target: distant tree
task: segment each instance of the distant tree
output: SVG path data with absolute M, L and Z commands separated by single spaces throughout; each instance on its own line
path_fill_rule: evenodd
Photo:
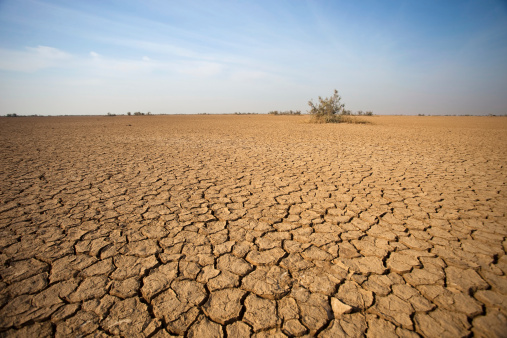
M 283 111 L 279 111 L 273 110 L 275 111 L 271 111 L 267 114 L 274 115 L 301 115 L 301 111 L 297 110 L 295 111 L 291 110 Z
M 341 98 L 336 89 L 335 88 L 333 96 L 327 98 L 323 98 L 319 96 L 318 100 L 318 104 L 314 104 L 312 100 L 309 101 L 308 104 L 310 108 L 309 112 L 312 116 L 313 121 L 319 123 L 337 123 L 344 122 L 343 115 L 349 115 L 350 111 L 345 110 L 345 104 L 341 103 Z
M 316 123 L 343 123 L 341 122 L 349 123 L 364 124 L 369 122 L 352 117 L 353 113 L 351 110 L 345 109 L 345 104 L 341 102 L 341 98 L 336 89 L 335 88 L 333 96 L 326 98 L 318 97 L 318 104 L 316 104 L 311 100 L 307 103 L 310 107 L 309 113 L 312 115 L 312 121 Z M 373 113 L 368 111 L 365 113 L 358 111 L 357 115 L 372 115 Z

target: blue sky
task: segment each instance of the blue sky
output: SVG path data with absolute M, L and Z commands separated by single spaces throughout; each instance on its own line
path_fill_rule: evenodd
M 271 110 L 308 110 L 307 100 L 330 95 L 337 88 L 347 108 L 353 110 L 371 110 L 376 114 L 507 114 L 507 4 L 503 1 L 486 0 L 466 1 L 391 1 L 387 0 L 341 1 L 211 1 L 53 0 L 0 0 L 0 114 L 120 114 L 137 111 L 168 114 L 185 113 L 220 113 L 247 112 L 266 113 Z

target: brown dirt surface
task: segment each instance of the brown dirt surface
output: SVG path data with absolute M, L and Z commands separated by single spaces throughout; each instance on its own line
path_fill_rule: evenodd
M 246 336 L 426 336 L 430 337 L 505 336 L 507 329 L 507 117 L 423 117 L 383 116 L 363 117 L 372 124 L 317 125 L 307 123 L 308 116 L 196 115 L 192 116 L 40 117 L 0 118 L 0 337 L 52 336 L 63 337 L 88 336 L 164 337 L 180 335 L 201 337 Z

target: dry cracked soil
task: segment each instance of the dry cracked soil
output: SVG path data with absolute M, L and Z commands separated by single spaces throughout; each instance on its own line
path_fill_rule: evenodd
M 0 118 L 0 337 L 170 337 L 283 337 L 287 336 L 350 337 L 498 337 L 507 336 L 507 117 L 418 117 L 380 116 L 366 117 L 372 124 L 310 125 L 305 116 L 192 116 L 40 117 Z

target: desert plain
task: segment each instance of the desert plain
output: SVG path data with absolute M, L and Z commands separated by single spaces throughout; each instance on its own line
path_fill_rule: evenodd
M 369 124 L 309 124 L 306 116 L 226 115 L 168 116 L 0 117 L 0 337 L 172 337 L 283 337 L 287 336 L 350 337 L 506 337 L 507 333 L 507 117 L 379 116 L 363 117 Z

